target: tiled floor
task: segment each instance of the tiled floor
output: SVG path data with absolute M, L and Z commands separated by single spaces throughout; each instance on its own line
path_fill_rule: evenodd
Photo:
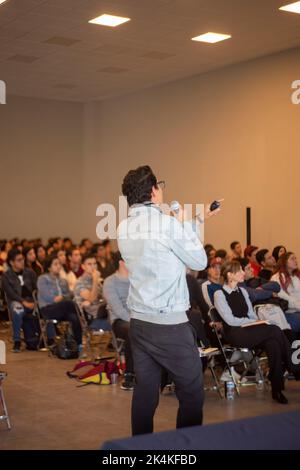
M 130 405 L 132 393 L 120 390 L 118 385 L 101 386 L 91 385 L 77 389 L 77 382 L 66 377 L 66 371 L 71 369 L 75 361 L 64 361 L 54 358 L 49 358 L 45 352 L 32 352 L 24 351 L 19 354 L 8 353 L 7 366 L 0 366 L 1 370 L 9 372 L 4 387 L 6 399 L 13 428 L 8 432 L 4 423 L 0 421 L 0 449 L 99 449 L 104 441 L 122 437 L 130 436 Z M 216 392 L 210 391 L 206 393 L 204 413 L 204 423 L 210 423 L 279 412 L 300 409 L 300 384 L 292 381 L 287 383 L 286 394 L 290 402 L 286 407 L 273 402 L 268 391 L 260 392 L 254 387 L 246 387 L 242 389 L 241 396 L 230 402 L 220 399 Z M 177 401 L 175 395 L 162 395 L 155 421 L 155 431 L 174 430 L 177 408 Z

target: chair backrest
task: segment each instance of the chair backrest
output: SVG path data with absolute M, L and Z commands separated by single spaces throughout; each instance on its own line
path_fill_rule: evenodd
M 38 301 L 37 290 L 35 290 L 32 292 L 32 296 L 34 303 L 34 313 L 36 314 L 39 319 L 39 320 L 43 319 L 40 309 Z
M 82 308 L 79 303 L 74 300 L 76 299 L 73 299 L 73 303 L 75 307 L 75 309 L 83 331 L 86 331 L 88 328 L 88 322 L 86 318 L 85 314 Z
M 214 336 L 217 341 L 218 347 L 220 347 L 223 351 L 223 321 L 217 310 L 213 305 L 209 310 L 208 315 L 210 322 L 211 331 L 213 332 Z M 222 326 L 221 330 L 218 327 L 220 323 Z
M 6 293 L 4 289 L 3 290 L 4 298 L 7 309 L 8 314 L 8 318 L 10 331 L 11 337 L 13 337 L 13 328 L 12 317 L 12 313 L 10 309 L 10 305 L 9 305 Z
M 217 323 L 215 322 L 222 323 L 223 325 L 223 320 L 219 314 L 217 310 L 214 306 L 213 306 L 209 309 L 208 314 L 209 315 L 211 322 Z
M 12 323 L 12 316 L 10 308 L 8 301 L 8 300 L 5 290 L 3 289 L 4 296 L 5 302 L 7 308 L 8 314 L 9 322 Z

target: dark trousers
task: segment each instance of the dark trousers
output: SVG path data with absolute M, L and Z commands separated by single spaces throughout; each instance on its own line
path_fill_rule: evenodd
M 125 342 L 125 353 L 126 369 L 125 373 L 134 373 L 134 369 L 132 353 L 130 340 L 129 335 L 129 331 L 130 323 L 126 321 L 119 319 L 118 319 L 113 322 L 112 328 L 117 338 L 122 338 Z
M 63 300 L 63 301 L 49 305 L 45 307 L 41 308 L 41 314 L 44 318 L 49 320 L 66 321 L 70 322 L 73 331 L 74 337 L 78 345 L 82 345 L 82 330 L 80 322 L 73 302 L 69 300 Z
M 236 347 L 257 348 L 265 350 L 268 358 L 269 368 L 269 379 L 272 386 L 272 390 L 276 392 L 284 390 L 284 380 L 283 376 L 286 369 L 290 371 L 292 367 L 291 364 L 291 349 L 288 341 L 284 333 L 276 325 L 256 325 L 258 326 L 240 327 L 233 327 L 228 329 L 225 336 L 231 345 Z
M 177 428 L 192 426 L 202 424 L 202 412 L 204 395 L 203 388 L 202 365 L 196 342 L 196 338 L 192 327 L 188 322 L 176 325 L 160 325 L 132 319 L 130 323 L 130 336 L 133 355 L 136 383 L 133 394 L 132 405 L 132 435 L 153 433 L 153 418 L 159 402 L 160 386 L 163 369 L 166 369 L 175 385 L 175 392 L 179 402 L 179 407 L 177 417 Z

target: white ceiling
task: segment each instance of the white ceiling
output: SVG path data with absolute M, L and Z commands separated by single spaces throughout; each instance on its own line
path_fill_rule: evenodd
M 290 2 L 286 0 L 9 0 L 0 7 L 0 79 L 6 81 L 8 94 L 43 98 L 82 101 L 99 100 L 132 92 L 144 88 L 205 72 L 219 67 L 295 47 L 300 46 L 300 15 L 279 11 L 278 7 Z M 131 21 L 116 28 L 110 28 L 91 24 L 87 21 L 104 13 L 130 17 Z M 190 38 L 209 31 L 232 34 L 232 39 L 213 45 L 194 42 Z

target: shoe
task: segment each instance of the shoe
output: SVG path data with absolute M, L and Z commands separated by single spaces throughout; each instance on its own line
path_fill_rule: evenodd
M 129 373 L 128 374 L 124 374 L 124 380 L 122 384 L 121 385 L 121 389 L 123 390 L 132 391 L 134 388 L 134 378 L 133 374 Z
M 220 381 L 225 382 L 232 381 L 232 375 L 237 383 L 238 381 L 239 383 L 241 376 L 241 375 L 236 372 L 234 368 L 235 367 L 231 367 L 231 375 L 230 373 L 228 370 L 228 369 L 223 372 L 221 377 L 220 380 Z
M 277 392 L 272 392 L 272 396 L 273 400 L 274 400 L 281 404 L 288 404 L 288 400 L 287 399 L 281 391 Z
M 16 353 L 22 352 L 21 351 L 21 341 L 15 341 L 14 344 L 13 349 L 12 351 Z

